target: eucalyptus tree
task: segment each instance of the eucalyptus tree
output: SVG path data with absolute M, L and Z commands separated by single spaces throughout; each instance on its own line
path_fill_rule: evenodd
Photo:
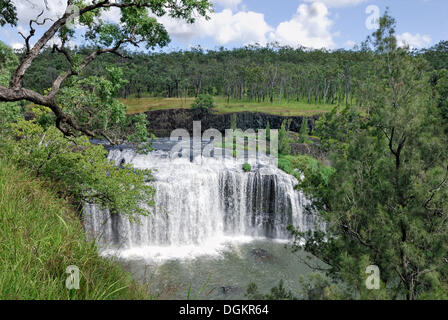
M 345 107 L 336 109 L 319 121 L 317 125 L 323 147 L 330 151 L 334 173 L 324 179 L 310 169 L 302 186 L 315 200 L 313 207 L 326 222 L 327 233 L 295 233 L 298 247 L 312 253 L 328 265 L 322 268 L 334 279 L 352 292 L 352 298 L 382 298 L 399 299 L 448 298 L 448 145 L 441 118 L 431 91 L 427 61 L 421 57 L 411 55 L 406 48 L 398 48 L 395 36 L 395 21 L 386 13 L 380 20 L 380 27 L 370 39 L 376 54 L 370 75 L 372 83 L 362 88 L 366 97 L 363 108 Z M 369 264 L 379 267 L 381 284 L 379 290 L 370 290 L 365 286 Z
M 102 104 L 105 110 L 97 118 L 97 113 L 88 106 L 71 103 L 69 99 L 64 99 L 64 87 L 72 87 L 79 91 L 88 89 L 93 92 L 98 89 L 95 84 L 101 83 L 101 79 L 91 79 L 89 84 L 80 79 L 88 66 L 101 55 L 112 54 L 123 57 L 121 49 L 127 46 L 153 48 L 157 46 L 165 46 L 170 39 L 165 27 L 156 19 L 165 15 L 193 23 L 197 15 L 206 16 L 211 9 L 211 4 L 206 0 L 155 0 L 151 1 L 135 0 L 67 0 L 66 5 L 67 9 L 63 15 L 53 20 L 49 18 L 42 18 L 45 10 L 29 22 L 29 34 L 24 36 L 25 51 L 17 67 L 13 72 L 9 85 L 0 85 L 0 102 L 12 102 L 24 100 L 49 108 L 54 114 L 56 126 L 65 136 L 81 133 L 90 137 L 103 137 L 114 143 L 108 134 L 109 125 L 114 121 L 109 121 L 109 115 L 115 115 L 115 120 L 125 119 L 125 107 L 114 102 L 112 105 Z M 53 52 L 63 55 L 69 67 L 57 76 L 50 88 L 44 94 L 23 86 L 23 78 L 43 49 L 53 41 Z M 0 10 L 0 23 L 17 26 L 16 8 L 11 1 L 3 1 Z M 85 41 L 91 44 L 93 49 L 89 54 L 83 55 L 69 50 L 67 45 L 81 32 Z M 107 22 L 103 15 L 112 9 L 120 10 L 120 23 Z M 44 28 L 42 36 L 35 40 L 36 28 Z M 69 112 L 74 108 L 76 112 Z M 51 22 L 47 28 L 47 22 Z

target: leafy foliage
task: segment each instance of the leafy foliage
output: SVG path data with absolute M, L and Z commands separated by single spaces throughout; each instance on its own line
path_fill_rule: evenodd
M 31 121 L 22 120 L 10 126 L 9 134 L 5 136 L 0 146 L 2 150 L 10 159 L 36 176 L 45 178 L 56 183 L 61 193 L 71 198 L 74 203 L 79 204 L 85 202 L 98 204 L 105 209 L 110 209 L 111 213 L 118 212 L 132 216 L 149 214 L 148 210 L 140 206 L 141 202 L 151 205 L 154 191 L 151 185 L 147 183 L 151 180 L 151 172 L 147 170 L 137 170 L 125 164 L 120 167 L 106 158 L 107 152 L 102 145 L 92 145 L 86 137 L 72 138 L 66 138 L 53 125 L 46 129 Z
M 18 59 L 12 50 L 1 41 L 0 42 L 0 85 L 8 85 L 11 78 L 11 75 L 14 69 L 18 64 Z M 20 103 L 16 102 L 8 102 L 4 103 L 0 102 L 0 125 L 16 120 L 20 117 L 22 109 Z
M 308 137 L 309 130 L 308 125 L 308 119 L 304 117 L 301 124 L 299 135 L 299 141 L 300 143 L 304 143 L 307 141 Z
M 446 219 L 448 198 L 448 161 L 447 138 L 443 131 L 442 118 L 430 90 L 427 64 L 422 58 L 409 55 L 405 49 L 397 48 L 394 33 L 394 21 L 387 13 L 380 19 L 380 28 L 374 35 L 373 44 L 378 54 L 374 66 L 374 72 L 369 73 L 372 81 L 363 94 L 368 102 L 363 108 L 338 108 L 323 118 L 318 125 L 318 132 L 324 147 L 330 150 L 334 171 L 326 183 L 314 175 L 311 181 L 305 173 L 305 191 L 315 200 L 314 208 L 327 223 L 327 232 L 303 233 L 295 231 L 296 247 L 311 253 L 329 265 L 327 273 L 333 281 L 345 283 L 354 298 L 369 299 L 415 299 L 429 297 L 441 297 L 448 284 L 447 256 L 448 224 Z M 366 290 L 364 269 L 369 265 L 376 265 L 380 268 L 381 290 Z
M 246 172 L 250 172 L 252 169 L 250 164 L 248 163 L 244 163 L 242 169 L 243 167 L 243 171 Z
M 124 116 L 124 107 L 112 98 L 123 83 L 116 70 L 105 68 L 108 76 L 114 78 L 111 82 L 104 81 L 105 74 L 94 77 L 84 77 L 85 69 L 99 56 L 110 53 L 125 58 L 119 50 L 130 45 L 137 47 L 144 44 L 146 48 L 164 47 L 169 41 L 169 36 L 163 25 L 156 18 L 166 15 L 175 18 L 183 19 L 190 23 L 194 22 L 197 14 L 207 18 L 207 14 L 211 9 L 211 4 L 205 0 L 188 0 L 176 1 L 168 0 L 146 1 L 134 0 L 93 2 L 85 0 L 76 0 L 66 2 L 66 14 L 62 15 L 43 32 L 38 40 L 31 44 L 32 37 L 36 35 L 35 25 L 42 26 L 51 19 L 40 19 L 45 10 L 29 22 L 29 35 L 25 39 L 24 53 L 8 85 L 0 85 L 0 102 L 28 101 L 49 108 L 55 117 L 56 126 L 65 136 L 75 136 L 81 133 L 92 138 L 104 138 L 114 144 L 120 143 L 125 137 L 120 140 L 110 138 L 117 134 L 117 127 L 129 127 L 129 119 Z M 51 45 L 51 52 L 60 54 L 65 61 L 63 65 L 64 70 L 56 70 L 49 89 L 31 90 L 23 88 L 23 79 L 41 51 L 57 36 L 61 43 Z M 3 1 L 0 8 L 0 24 L 10 23 L 14 25 L 17 19 L 15 4 L 11 1 Z M 94 48 L 87 55 L 67 49 L 66 44 L 76 36 L 81 37 Z M 103 19 L 102 14 L 112 8 L 118 9 L 120 13 L 120 23 L 110 23 Z M 146 124 L 136 117 L 137 129 Z M 76 6 L 76 18 L 70 12 L 71 6 Z M 142 131 L 132 134 L 132 138 L 142 137 Z M 79 94 L 85 90 L 87 94 Z
M 70 80 L 70 84 L 63 88 L 58 95 L 58 103 L 62 106 L 67 114 L 77 119 L 79 124 L 83 127 L 93 132 L 100 131 L 103 138 L 105 138 L 110 142 L 119 142 L 125 138 L 132 142 L 148 141 L 147 121 L 144 115 L 134 116 L 126 116 L 127 107 L 115 98 L 118 91 L 126 82 L 122 77 L 122 69 L 112 67 L 107 69 L 108 73 L 107 77 L 98 77 L 92 76 L 83 78 L 75 77 Z
M 202 111 L 207 112 L 214 107 L 213 97 L 209 95 L 199 95 L 196 99 L 194 103 L 192 105 L 192 109 L 194 110 L 198 110 Z
M 22 168 L 20 169 L 1 152 L 0 157 L 0 235 L 0 261 L 0 295 L 1 299 L 54 300 L 107 300 L 146 299 L 150 298 L 145 287 L 132 280 L 131 276 L 113 261 L 99 256 L 96 245 L 87 240 L 82 222 L 68 203 L 59 197 L 54 187 L 43 179 L 39 179 Z M 67 290 L 65 283 L 67 277 L 66 268 L 70 265 L 80 266 L 80 290 Z
M 266 127 L 266 140 L 269 141 L 270 141 L 271 137 L 270 124 L 268 120 Z
M 16 25 L 17 21 L 17 11 L 12 1 L 13 0 L 2 0 L 0 3 L 0 26 L 4 26 L 5 24 Z
M 230 128 L 230 129 L 235 130 L 237 130 L 237 114 L 235 113 L 233 113 L 231 117 Z
M 434 92 L 437 107 L 440 113 L 445 125 L 446 131 L 448 133 L 448 69 L 443 69 L 434 73 L 434 78 L 435 78 L 433 82 Z
M 291 153 L 291 143 L 290 139 L 288 135 L 288 132 L 290 121 L 286 120 L 285 119 L 282 123 L 281 127 L 278 134 L 278 143 L 279 153 L 282 154 L 287 155 Z

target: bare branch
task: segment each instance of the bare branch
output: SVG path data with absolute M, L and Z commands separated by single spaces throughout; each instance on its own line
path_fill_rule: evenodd
M 425 202 L 424 207 L 427 209 L 429 209 L 429 204 L 433 199 L 436 193 L 441 190 L 442 187 L 447 183 L 448 179 L 448 166 L 447 166 L 444 179 L 442 181 L 437 187 L 430 191 L 430 196 Z

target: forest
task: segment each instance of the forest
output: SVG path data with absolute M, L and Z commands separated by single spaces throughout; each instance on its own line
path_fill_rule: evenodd
M 137 98 L 144 96 L 175 98 L 197 97 L 200 93 L 224 97 L 228 99 L 262 102 L 303 101 L 309 104 L 354 105 L 361 105 L 366 98 L 362 96 L 362 86 L 368 85 L 369 76 L 368 72 L 375 64 L 376 54 L 366 41 L 361 47 L 354 50 L 338 50 L 334 51 L 284 47 L 274 43 L 267 46 L 253 45 L 231 50 L 223 48 L 216 50 L 205 50 L 199 47 L 190 50 L 165 53 L 151 53 L 123 51 L 120 56 L 114 55 L 102 56 L 91 63 L 85 71 L 85 76 L 105 76 L 107 67 L 114 66 L 122 68 L 125 84 L 119 91 L 119 97 L 126 98 L 131 95 Z M 24 86 L 40 92 L 47 90 L 62 70 L 68 67 L 66 59 L 51 48 L 43 50 L 24 78 Z M 448 42 L 444 41 L 428 49 L 415 50 L 409 53 L 415 58 L 422 57 L 429 62 L 428 68 L 436 71 L 447 68 Z M 77 49 L 71 54 L 88 55 L 94 48 L 82 47 Z

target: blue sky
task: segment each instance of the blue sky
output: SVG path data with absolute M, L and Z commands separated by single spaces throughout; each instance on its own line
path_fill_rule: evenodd
M 398 38 L 414 47 L 427 47 L 437 43 L 442 40 L 448 40 L 448 0 L 443 0 L 348 0 L 321 0 L 329 12 L 327 16 L 331 24 L 326 30 L 330 33 L 333 44 L 332 48 L 351 48 L 353 44 L 362 42 L 373 30 L 369 30 L 364 24 L 370 15 L 366 13 L 367 7 L 373 5 L 378 7 L 382 15 L 388 6 L 390 12 L 397 20 L 397 34 L 402 36 Z M 274 29 L 286 21 L 291 21 L 296 16 L 298 7 L 302 5 L 311 6 L 314 1 L 298 0 L 242 0 L 238 7 L 232 7 L 232 12 L 251 11 L 264 14 L 265 22 Z M 198 36 L 189 42 L 211 48 L 222 45 L 212 37 L 204 37 Z M 185 45 L 185 40 L 174 35 L 172 45 L 181 47 Z M 245 43 L 241 41 L 236 41 L 223 44 L 228 47 L 238 46 Z M 215 8 L 217 13 L 221 12 L 226 7 L 217 4 Z M 284 43 L 293 45 L 293 41 Z M 325 38 L 324 31 L 320 36 Z M 319 47 L 319 42 L 314 46 Z
M 383 13 L 388 6 L 391 14 L 397 19 L 397 33 L 399 42 L 415 48 L 428 47 L 448 38 L 448 0 L 443 0 L 213 0 L 215 11 L 208 22 L 200 18 L 196 24 L 190 25 L 165 17 L 161 20 L 171 35 L 172 42 L 166 50 L 183 49 L 199 45 L 205 48 L 213 49 L 222 46 L 230 48 L 255 43 L 265 44 L 274 41 L 284 45 L 334 49 L 341 48 L 350 48 L 364 40 L 372 31 L 372 24 L 366 26 L 366 20 L 372 22 L 372 18 L 376 12 Z M 17 31 L 27 32 L 27 22 L 42 4 L 44 0 L 15 0 L 18 7 L 20 22 L 19 30 L 7 27 L 0 30 L 0 40 L 16 48 L 20 47 L 23 42 Z M 50 12 L 45 13 L 49 16 L 56 16 L 63 11 L 65 0 L 49 0 Z M 119 12 L 110 12 L 107 17 L 112 21 L 118 21 Z M 368 7 L 370 13 L 365 13 Z

